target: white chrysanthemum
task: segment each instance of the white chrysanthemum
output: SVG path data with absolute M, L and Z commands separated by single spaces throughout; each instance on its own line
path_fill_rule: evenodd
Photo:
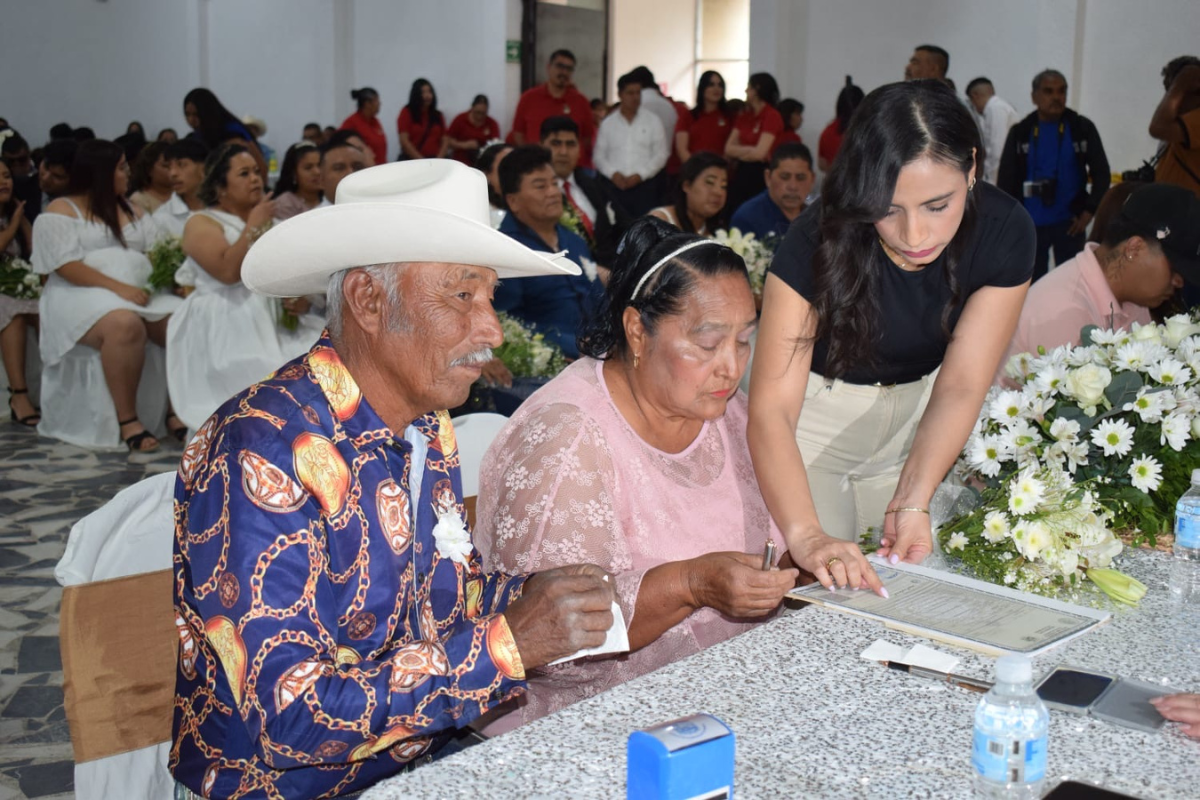
M 1056 441 L 1063 442 L 1073 442 L 1077 441 L 1081 427 L 1078 421 L 1060 417 L 1054 420 L 1050 427 L 1049 433 Z
M 963 532 L 954 532 L 949 538 L 947 544 L 947 550 L 964 550 L 968 542 L 968 538 Z
M 1161 484 L 1162 464 L 1152 456 L 1144 456 L 1134 459 L 1128 471 L 1133 487 L 1147 493 L 1157 490 Z
M 1032 362 L 1033 356 L 1029 353 L 1018 353 L 1010 357 L 1007 361 L 1004 368 L 1004 374 L 1009 378 L 1015 381 L 1023 381 L 1032 370 Z
M 988 477 L 994 477 L 999 474 L 1003 462 L 1011 459 L 1011 450 L 999 436 L 992 435 L 988 436 L 973 436 L 967 448 L 967 460 L 972 469 Z
M 1160 444 L 1168 445 L 1177 452 L 1182 451 L 1191 434 L 1191 425 L 1186 415 L 1173 412 L 1164 417 L 1161 424 Z
M 1010 483 L 1009 502 L 1009 511 L 1019 516 L 1027 515 L 1036 511 L 1044 496 L 1046 486 L 1035 475 L 1033 469 L 1025 469 Z
M 1039 369 L 1033 380 L 1032 385 L 1039 393 L 1053 395 L 1059 392 L 1066 378 L 1067 372 L 1065 364 L 1051 363 Z
M 1168 351 L 1160 345 L 1152 342 L 1134 340 L 1118 347 L 1113 357 L 1113 363 L 1119 370 L 1136 371 L 1144 371 L 1166 356 Z
M 1116 455 L 1122 458 L 1131 450 L 1134 430 L 1124 419 L 1106 419 L 1094 427 L 1091 433 L 1091 440 L 1096 446 L 1101 448 L 1105 456 Z
M 1010 424 L 1020 419 L 1025 409 L 1021 392 L 1013 390 L 1004 390 L 997 394 L 991 401 L 988 408 L 989 417 L 1003 424 Z
M 1142 386 L 1134 400 L 1124 405 L 1122 410 L 1135 412 L 1143 422 L 1157 423 L 1161 421 L 1164 412 L 1165 400 L 1171 396 L 1165 391 L 1149 391 Z
M 1103 349 L 1093 345 L 1075 347 L 1068 351 L 1065 356 L 1065 361 L 1068 366 L 1077 368 L 1082 366 L 1096 364 L 1098 361 L 1103 359 Z
M 1160 383 L 1173 386 L 1187 383 L 1192 378 L 1192 371 L 1176 358 L 1166 358 L 1150 366 L 1147 371 L 1152 378 Z
M 997 543 L 1007 538 L 1010 532 L 1008 518 L 1002 511 L 995 510 L 988 513 L 985 517 L 983 525 L 983 535 L 986 540 L 992 543 Z
M 1091 333 L 1091 342 L 1096 345 L 1105 346 L 1109 346 L 1118 345 L 1128 339 L 1128 334 L 1125 330 L 1101 329 L 1094 329 Z

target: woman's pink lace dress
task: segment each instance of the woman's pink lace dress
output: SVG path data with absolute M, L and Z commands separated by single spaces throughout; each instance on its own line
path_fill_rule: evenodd
M 532 572 L 574 563 L 595 563 L 613 573 L 626 622 L 632 624 L 642 577 L 651 567 L 716 551 L 762 552 L 768 534 L 783 545 L 759 491 L 746 440 L 747 408 L 745 395 L 733 396 L 722 419 L 705 424 L 694 442 L 680 454 L 667 454 L 641 441 L 610 399 L 599 361 L 582 358 L 527 400 L 492 444 L 483 461 L 474 540 L 488 570 Z M 709 607 L 695 612 L 647 646 L 631 654 L 578 661 L 534 671 L 519 709 L 492 722 L 485 730 L 490 734 L 506 731 L 741 633 L 756 624 L 730 620 Z

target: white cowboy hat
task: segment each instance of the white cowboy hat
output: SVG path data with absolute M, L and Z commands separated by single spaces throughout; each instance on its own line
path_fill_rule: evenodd
M 481 172 L 449 159 L 425 159 L 383 164 L 351 174 L 338 183 L 335 205 L 313 209 L 276 224 L 251 247 L 243 262 L 241 277 L 247 287 L 263 295 L 286 297 L 323 293 L 331 275 L 343 269 L 383 263 L 438 262 L 489 267 L 502 279 L 540 275 L 579 275 L 581 269 L 562 254 L 540 253 L 491 228 L 486 179 Z
M 252 129 L 256 136 L 264 136 L 268 131 L 267 123 L 262 119 L 250 114 L 246 114 L 241 117 L 242 124 L 248 128 Z

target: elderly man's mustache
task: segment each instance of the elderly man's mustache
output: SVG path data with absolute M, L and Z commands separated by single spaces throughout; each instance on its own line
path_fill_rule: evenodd
M 467 354 L 451 362 L 450 367 L 469 366 L 481 366 L 490 362 L 493 358 L 493 354 L 491 348 L 483 348 Z

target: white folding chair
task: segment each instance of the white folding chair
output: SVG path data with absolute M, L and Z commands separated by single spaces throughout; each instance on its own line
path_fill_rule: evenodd
M 478 495 L 480 480 L 480 469 L 484 455 L 495 438 L 508 422 L 510 418 L 494 413 L 473 413 L 452 419 L 459 452 L 464 497 L 473 497 Z
M 118 797 L 133 800 L 172 800 L 175 782 L 168 770 L 177 642 L 171 598 L 174 471 L 148 478 L 118 493 L 109 503 L 74 524 L 64 554 L 54 573 L 64 587 L 60 633 L 63 662 L 65 706 L 75 753 L 76 800 L 104 800 Z

